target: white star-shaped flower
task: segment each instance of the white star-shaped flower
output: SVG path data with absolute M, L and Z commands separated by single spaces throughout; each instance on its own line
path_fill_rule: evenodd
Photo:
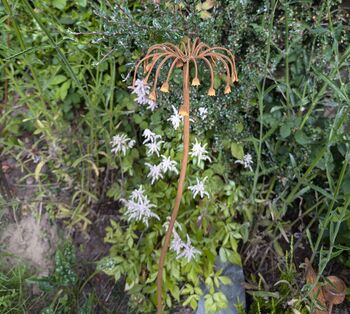
M 204 143 L 203 147 L 198 141 L 196 137 L 195 141 L 197 142 L 194 145 L 193 143 L 192 149 L 190 153 L 191 157 L 195 157 L 197 158 L 197 162 L 199 165 L 200 161 L 203 161 L 207 160 L 211 161 L 210 157 L 208 155 L 207 156 L 208 152 L 205 147 L 208 145 Z
M 170 244 L 170 249 L 174 251 L 177 255 L 181 254 L 181 251 L 184 246 L 184 243 L 176 231 L 174 229 L 173 234 L 173 238 Z
M 153 132 L 149 129 L 145 129 L 143 132 L 143 136 L 145 139 L 143 142 L 143 144 L 151 142 L 155 142 L 159 139 L 161 139 L 161 135 L 158 135 Z
M 138 190 L 134 190 L 131 195 L 131 197 L 127 200 L 123 199 L 121 200 L 124 204 L 127 210 L 126 210 L 125 214 L 127 217 L 128 221 L 132 220 L 133 221 L 142 221 L 148 228 L 149 218 L 155 218 L 160 220 L 159 216 L 152 212 L 151 208 L 157 207 L 153 204 L 151 204 L 144 192 L 142 185 Z
M 154 182 L 162 178 L 163 178 L 163 176 L 162 169 L 160 164 L 158 165 L 153 165 L 149 163 L 145 163 L 146 166 L 149 167 L 149 172 L 147 176 L 147 177 L 151 178 L 151 184 L 154 184 Z
M 152 111 L 154 111 L 157 106 L 156 102 L 155 102 L 148 98 L 150 87 L 146 84 L 145 84 L 143 80 L 137 79 L 135 82 L 134 86 L 129 86 L 129 88 L 133 90 L 132 93 L 137 95 L 136 102 L 141 105 L 149 105 L 146 107 Z
M 147 149 L 147 155 L 149 156 L 155 154 L 159 157 L 160 150 L 161 148 L 161 144 L 165 141 L 160 141 L 156 142 L 151 142 L 146 144 Z
M 131 200 L 136 201 L 142 200 L 145 196 L 144 194 L 145 192 L 142 185 L 141 184 L 139 188 L 134 190 L 131 194 Z
M 166 232 L 168 229 L 171 218 L 169 215 L 166 219 L 166 223 L 165 221 L 162 226 Z M 182 226 L 176 221 L 175 220 L 174 228 L 174 232 L 176 232 L 176 228 L 178 228 L 181 232 L 182 230 Z
M 136 141 L 134 140 L 129 140 L 128 144 L 128 148 L 133 148 L 136 143 Z
M 197 254 L 201 254 L 199 253 L 201 252 L 192 246 L 190 237 L 187 234 L 187 243 L 182 242 L 182 249 L 181 247 L 182 252 L 181 252 L 177 255 L 177 259 L 179 259 L 183 257 L 187 259 L 188 263 L 189 262 L 193 259 L 194 259 Z
M 164 174 L 165 173 L 168 171 L 172 171 L 178 174 L 178 171 L 176 167 L 177 164 L 176 161 L 170 159 L 172 158 L 168 157 L 167 157 L 163 155 L 160 157 L 162 157 L 161 168 Z
M 147 104 L 148 104 L 147 109 L 152 110 L 150 111 L 154 111 L 158 106 L 156 102 L 152 100 L 148 99 Z
M 193 198 L 194 198 L 199 194 L 201 198 L 203 198 L 205 194 L 208 198 L 210 197 L 208 192 L 205 191 L 204 181 L 205 182 L 207 178 L 206 176 L 201 182 L 197 177 L 196 179 L 197 183 L 194 185 L 188 187 L 189 190 L 191 190 L 193 194 Z
M 168 122 L 169 120 L 172 124 L 175 130 L 178 128 L 183 120 L 183 117 L 178 113 L 177 109 L 173 106 L 172 105 L 173 111 L 173 115 L 171 115 L 169 119 L 167 119 Z
M 208 109 L 204 107 L 201 107 L 197 110 L 199 111 L 199 115 L 202 120 L 205 120 L 207 117 L 208 113 Z
M 122 133 L 121 133 L 114 136 L 113 137 L 111 142 L 110 143 L 112 147 L 111 152 L 117 154 L 121 152 L 122 152 L 123 155 L 126 155 L 127 150 L 131 148 L 136 144 L 135 140 L 131 140 L 126 134 Z
M 244 155 L 243 160 L 236 160 L 235 163 L 238 163 L 243 165 L 245 167 L 243 168 L 247 168 L 251 171 L 253 171 L 252 167 L 253 163 L 253 161 L 252 156 L 248 153 L 249 154 Z
M 129 88 L 133 90 L 132 93 L 137 95 L 136 102 L 140 104 L 140 105 L 144 105 L 147 104 L 148 100 L 147 94 L 148 96 L 149 92 L 150 87 L 149 86 L 145 84 L 143 80 L 137 79 L 135 82 L 134 86 L 129 86 Z

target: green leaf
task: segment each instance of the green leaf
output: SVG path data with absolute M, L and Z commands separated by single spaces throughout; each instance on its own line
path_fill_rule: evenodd
M 180 290 L 177 285 L 172 285 L 174 286 L 169 287 L 169 290 L 172 296 L 178 301 L 179 301 L 180 297 Z
M 219 253 L 220 258 L 223 263 L 227 262 L 227 258 L 226 249 L 222 248 L 220 248 Z
M 212 295 L 208 294 L 204 296 L 205 300 L 204 304 L 206 312 L 210 313 L 214 313 L 216 310 L 216 308 Z
M 226 276 L 220 276 L 219 279 L 220 280 L 222 284 L 227 285 L 231 284 L 232 282 L 230 278 Z
M 229 250 L 227 250 L 228 255 L 227 253 L 228 261 L 231 263 L 237 265 L 241 265 L 241 260 L 240 255 L 236 252 Z
M 244 152 L 243 145 L 241 144 L 236 143 L 232 143 L 231 146 L 231 152 L 232 156 L 236 158 L 237 159 L 242 160 L 244 156 Z
M 350 195 L 350 177 L 349 177 L 345 179 L 342 185 L 342 189 L 344 193 L 344 194 L 349 195 Z
M 65 99 L 68 93 L 68 91 L 70 87 L 71 81 L 69 80 L 65 82 L 60 86 L 59 91 L 59 96 L 62 101 Z
M 56 85 L 60 84 L 68 79 L 67 78 L 67 77 L 63 75 L 58 75 L 54 76 L 49 82 L 49 85 Z
M 82 7 L 86 7 L 87 3 L 87 0 L 77 0 L 78 5 Z
M 294 135 L 296 141 L 301 145 L 305 145 L 310 143 L 312 141 L 307 136 L 302 130 L 298 130 Z
M 66 6 L 67 0 L 53 0 L 52 3 L 52 5 L 56 8 L 60 10 L 64 10 L 65 6 Z
M 219 309 L 224 309 L 228 307 L 228 301 L 225 295 L 221 292 L 218 292 L 213 295 L 213 298 L 216 304 Z
M 291 133 L 291 128 L 290 124 L 283 124 L 280 128 L 280 136 L 283 138 L 287 138 Z
M 190 305 L 193 310 L 195 310 L 197 307 L 197 302 L 195 298 L 192 298 L 190 302 Z

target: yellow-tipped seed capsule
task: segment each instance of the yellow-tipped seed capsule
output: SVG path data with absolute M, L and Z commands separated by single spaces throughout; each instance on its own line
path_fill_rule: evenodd
M 192 86 L 199 86 L 200 84 L 200 82 L 198 78 L 196 76 L 192 81 Z
M 169 84 L 168 82 L 164 82 L 162 85 L 160 90 L 162 91 L 160 92 L 168 93 L 169 91 Z
M 156 93 L 157 92 L 153 91 L 149 94 L 149 99 L 153 101 L 157 100 L 156 99 Z
M 230 85 L 226 85 L 224 92 L 224 94 L 229 94 L 231 92 L 231 88 Z
M 212 86 L 208 91 L 208 96 L 215 96 L 216 94 L 215 90 Z

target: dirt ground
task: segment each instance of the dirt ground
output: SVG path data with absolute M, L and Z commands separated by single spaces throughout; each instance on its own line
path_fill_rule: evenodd
M 46 213 L 37 219 L 30 214 L 25 216 L 24 216 L 17 222 L 10 223 L 6 227 L 2 229 L 0 240 L 3 248 L 1 249 L 8 255 L 6 259 L 10 265 L 16 262 L 18 257 L 33 269 L 37 270 L 37 276 L 48 276 L 53 269 L 53 258 L 58 240 L 57 227 L 54 225 L 50 225 Z

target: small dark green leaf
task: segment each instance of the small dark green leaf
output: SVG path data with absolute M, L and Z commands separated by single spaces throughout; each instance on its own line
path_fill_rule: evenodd
M 294 136 L 296 141 L 297 141 L 298 144 L 303 145 L 309 144 L 311 141 L 307 135 L 301 130 L 298 130 L 295 134 Z

